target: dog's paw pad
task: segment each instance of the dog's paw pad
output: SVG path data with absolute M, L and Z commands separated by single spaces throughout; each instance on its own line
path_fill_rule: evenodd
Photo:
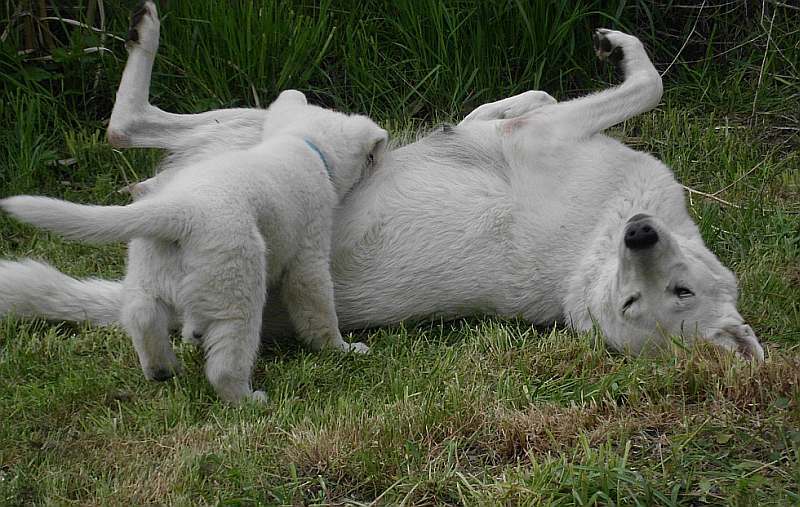
M 128 48 L 140 44 L 151 46 L 158 43 L 158 16 L 155 4 L 151 1 L 147 0 L 140 3 L 136 10 L 132 13 L 126 41 Z M 149 48 L 148 49 L 153 50 L 156 48 Z
M 601 60 L 606 60 L 615 65 L 619 64 L 624 58 L 624 53 L 618 36 L 629 37 L 621 33 L 606 29 L 597 29 L 593 35 L 593 44 L 596 55 Z
M 127 37 L 127 41 L 132 42 L 139 42 L 139 33 L 137 28 L 145 15 L 148 14 L 145 1 L 141 1 L 131 15 L 128 33 Z

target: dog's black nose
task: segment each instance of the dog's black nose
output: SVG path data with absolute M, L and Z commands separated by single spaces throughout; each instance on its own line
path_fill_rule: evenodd
M 642 219 L 629 222 L 625 230 L 624 242 L 626 246 L 632 250 L 639 250 L 649 248 L 656 244 L 659 239 L 658 234 L 648 220 Z

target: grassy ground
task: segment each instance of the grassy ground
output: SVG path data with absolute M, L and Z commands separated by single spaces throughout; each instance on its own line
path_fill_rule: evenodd
M 321 2 L 316 8 L 283 1 L 256 7 L 172 0 L 164 10 L 162 55 L 157 61 L 153 101 L 177 112 L 225 106 L 266 104 L 281 87 L 301 87 L 326 104 L 367 112 L 402 136 L 409 128 L 455 117 L 478 104 L 531 88 L 543 88 L 561 99 L 602 85 L 611 75 L 592 61 L 588 28 L 597 25 L 625 26 L 643 35 L 665 77 L 665 97 L 658 109 L 613 131 L 632 146 L 658 154 L 690 188 L 690 206 L 710 247 L 738 274 L 741 284 L 740 309 L 766 345 L 768 362 L 756 368 L 713 349 L 678 350 L 668 359 L 635 359 L 607 353 L 598 337 L 488 317 L 367 331 L 357 337 L 373 346 L 368 358 L 309 353 L 293 343 L 267 344 L 254 380 L 271 397 L 268 406 L 232 408 L 221 405 L 202 376 L 202 356 L 197 350 L 177 343 L 185 374 L 165 384 L 144 381 L 128 338 L 119 330 L 4 319 L 0 328 L 0 504 L 376 503 L 727 505 L 800 504 L 800 131 L 800 44 L 794 7 L 744 3 L 661 9 L 648 2 L 615 5 L 550 1 L 493 3 L 417 2 Z M 55 45 L 25 43 L 24 17 L 8 10 L 0 63 L 0 196 L 30 191 L 88 202 L 125 202 L 115 189 L 151 173 L 159 154 L 146 151 L 115 152 L 105 142 L 102 133 L 125 57 L 121 42 L 50 21 Z M 124 246 L 97 248 L 67 242 L 0 217 L 0 258 L 39 257 L 74 275 L 119 276 L 123 269 Z M 107 29 L 122 37 L 128 7 L 106 1 Z M 80 8 L 60 15 L 83 20 Z M 103 44 L 109 51 L 83 51 Z

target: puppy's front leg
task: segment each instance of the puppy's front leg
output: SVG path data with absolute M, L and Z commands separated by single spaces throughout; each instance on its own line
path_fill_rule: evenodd
M 149 94 L 153 63 L 159 46 L 160 30 L 160 23 L 155 3 L 145 0 L 131 16 L 131 23 L 126 44 L 128 57 L 117 93 L 107 132 L 108 141 L 115 147 L 125 147 L 136 146 L 149 147 L 154 142 L 144 138 L 145 134 L 144 123 L 154 123 L 147 118 L 158 117 L 154 107 L 149 104 Z M 152 126 L 158 131 L 158 123 Z
M 338 319 L 335 311 L 332 279 L 330 274 L 328 258 L 317 251 L 301 253 L 287 271 L 282 281 L 281 289 L 283 301 L 288 310 L 290 317 L 299 337 L 310 347 L 315 350 L 330 348 L 347 352 L 367 353 L 369 349 L 364 343 L 348 343 L 343 340 L 338 328 Z

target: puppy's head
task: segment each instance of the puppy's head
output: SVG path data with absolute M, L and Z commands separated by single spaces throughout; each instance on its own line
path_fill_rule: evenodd
M 346 115 L 325 110 L 326 122 L 329 127 L 325 130 L 324 139 L 320 139 L 320 143 L 326 146 L 326 156 L 330 157 L 330 174 L 338 195 L 342 197 L 362 179 L 369 175 L 381 162 L 387 148 L 389 136 L 387 132 L 366 116 L 358 115 Z M 310 137 L 314 135 L 309 133 Z
M 366 116 L 346 114 L 308 104 L 304 94 L 295 90 L 286 90 L 280 94 L 267 111 L 263 132 L 264 139 L 274 135 L 285 134 L 301 137 L 308 142 L 323 160 L 336 190 L 340 198 L 381 161 L 388 143 L 388 133 Z

